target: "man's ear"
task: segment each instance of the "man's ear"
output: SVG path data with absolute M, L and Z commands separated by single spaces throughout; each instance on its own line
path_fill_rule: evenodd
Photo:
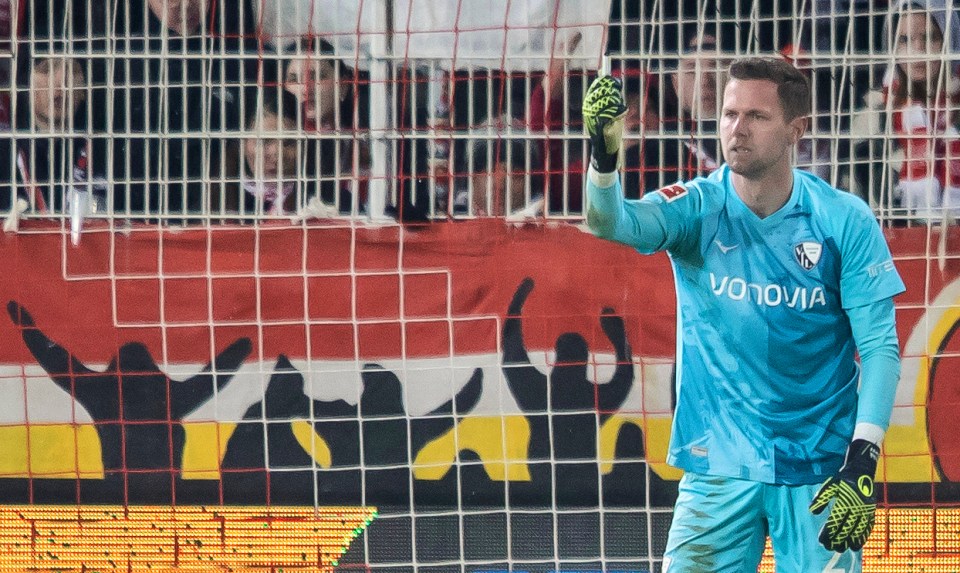
M 804 135 L 807 129 L 809 121 L 809 116 L 801 116 L 789 121 L 793 136 L 793 143 L 795 146 Z

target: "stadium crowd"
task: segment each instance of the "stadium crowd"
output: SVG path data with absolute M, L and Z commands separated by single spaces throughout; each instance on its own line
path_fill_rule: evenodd
M 258 16 L 249 0 L 133 0 L 113 4 L 80 0 L 25 0 L 3 77 L 9 88 L 0 98 L 0 212 L 109 214 L 132 219 L 181 221 L 301 216 L 367 216 L 370 180 L 385 177 L 390 185 L 388 213 L 406 222 L 465 217 L 581 217 L 587 148 L 578 108 L 594 71 L 572 65 L 581 40 L 577 30 L 561 30 L 545 72 L 516 72 L 471 68 L 439 73 L 414 61 L 397 61 L 391 73 L 392 103 L 371 101 L 371 75 L 338 55 L 333 38 L 322 33 L 294 38 L 270 38 L 258 33 Z M 761 13 L 749 35 L 723 15 L 725 2 L 681 2 L 674 13 L 647 13 L 649 3 L 613 2 L 608 43 L 629 104 L 624 163 L 624 188 L 628 198 L 713 169 L 722 161 L 714 135 L 724 68 L 734 53 L 780 53 L 809 73 L 815 90 L 812 131 L 798 149 L 798 164 L 908 221 L 940 221 L 960 215 L 960 81 L 955 54 L 960 53 L 960 17 L 937 0 L 884 4 L 886 12 L 868 11 L 852 39 L 854 52 L 877 56 L 840 64 L 823 54 L 843 54 L 846 33 L 821 33 L 829 14 L 849 9 L 848 3 L 815 2 L 808 18 Z M 370 141 L 382 136 L 369 125 L 372 106 L 389 106 L 394 127 L 392 176 L 373 172 Z M 642 58 L 644 28 L 658 31 L 661 59 Z M 719 17 L 689 19 L 688 11 L 707 7 Z

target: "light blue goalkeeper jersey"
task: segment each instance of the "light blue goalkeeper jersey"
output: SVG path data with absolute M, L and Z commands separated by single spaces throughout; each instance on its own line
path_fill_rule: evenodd
M 838 471 L 852 434 L 857 411 L 858 366 L 850 323 L 844 310 L 881 301 L 905 290 L 873 213 L 861 199 L 835 189 L 809 173 L 793 170 L 794 186 L 788 202 L 778 211 L 762 220 L 746 206 L 733 189 L 729 168 L 725 165 L 710 175 L 647 194 L 629 214 L 606 237 L 631 245 L 645 254 L 665 249 L 670 256 L 676 280 L 678 314 L 677 399 L 668 462 L 687 471 L 779 484 L 813 484 Z M 620 188 L 600 190 L 590 182 L 592 207 L 603 208 L 603 193 L 620 193 Z M 659 227 L 656 233 L 643 233 L 649 226 Z M 624 209 L 623 199 L 616 199 L 616 209 Z M 652 244 L 651 236 L 659 237 L 660 244 Z

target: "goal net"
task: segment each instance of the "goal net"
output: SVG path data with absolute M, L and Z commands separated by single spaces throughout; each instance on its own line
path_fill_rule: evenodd
M 866 200 L 878 217 L 908 291 L 896 299 L 903 368 L 878 473 L 880 509 L 863 561 L 867 572 L 960 570 L 960 450 L 954 422 L 960 394 L 960 259 L 960 137 L 960 15 L 952 0 L 907 5 L 880 0 L 750 2 L 746 1 L 392 0 L 0 0 L 0 217 L 0 301 L 0 571 L 163 571 L 660 572 L 680 471 L 665 464 L 672 418 L 676 306 L 669 260 L 600 241 L 583 230 L 584 178 L 589 157 L 580 111 L 583 94 L 605 61 L 623 84 L 627 103 L 622 182 L 629 198 L 711 171 L 724 161 L 716 136 L 725 65 L 745 54 L 787 58 L 811 78 L 813 115 L 796 153 L 797 165 Z M 794 293 L 790 304 L 807 305 L 807 293 Z M 769 550 L 760 571 L 774 571 Z

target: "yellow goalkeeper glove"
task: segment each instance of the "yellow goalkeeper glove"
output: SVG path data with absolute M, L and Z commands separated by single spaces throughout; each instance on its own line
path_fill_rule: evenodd
M 830 551 L 843 552 L 848 549 L 857 550 L 862 548 L 871 532 L 874 524 L 876 505 L 874 490 L 874 480 L 879 454 L 878 446 L 865 440 L 854 440 L 849 446 L 844 464 L 836 476 L 829 478 L 816 494 L 809 508 L 812 513 L 819 514 L 833 501 L 827 520 L 820 531 L 819 542 Z
M 596 78 L 589 87 L 582 105 L 582 115 L 591 143 L 591 159 L 594 169 L 601 173 L 608 173 L 618 170 L 623 128 L 624 118 L 627 112 L 620 81 L 609 75 Z

